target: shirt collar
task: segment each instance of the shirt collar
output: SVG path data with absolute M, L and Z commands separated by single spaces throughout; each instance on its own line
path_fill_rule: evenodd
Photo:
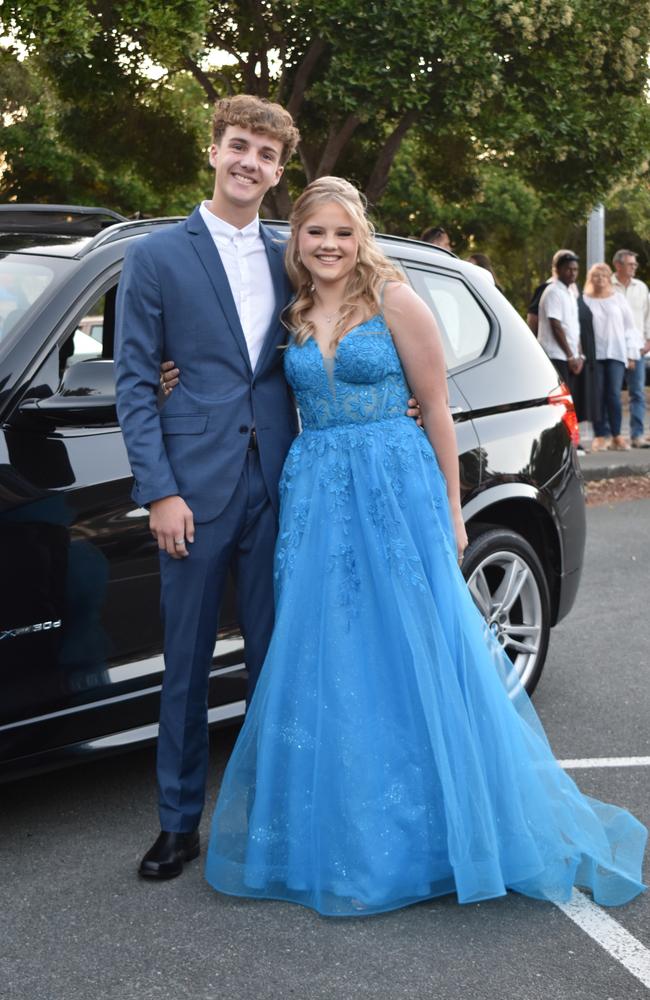
M 237 238 L 246 242 L 251 242 L 260 237 L 260 221 L 257 215 L 245 228 L 239 229 L 214 214 L 208 207 L 208 201 L 203 201 L 200 206 L 201 216 L 213 238 L 218 241 L 224 243 L 230 242 Z

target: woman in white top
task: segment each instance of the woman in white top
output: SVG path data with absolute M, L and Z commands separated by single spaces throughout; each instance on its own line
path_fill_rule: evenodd
M 594 437 L 591 451 L 602 450 L 607 444 L 607 439 L 611 431 L 612 438 L 609 448 L 616 450 L 629 450 L 629 444 L 621 434 L 621 393 L 625 368 L 634 368 L 634 359 L 638 353 L 637 342 L 638 336 L 631 311 L 624 297 L 617 293 L 612 282 L 612 271 L 606 263 L 600 263 L 592 266 L 588 273 L 583 294 L 584 300 L 592 313 L 596 355 L 596 371 L 598 392 L 600 399 L 600 418 L 594 421 Z

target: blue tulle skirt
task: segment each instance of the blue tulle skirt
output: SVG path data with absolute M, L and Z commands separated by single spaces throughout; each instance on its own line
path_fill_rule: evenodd
M 363 425 L 304 432 L 292 446 L 281 485 L 281 522 L 276 557 L 276 626 L 262 675 L 223 779 L 213 823 L 206 868 L 208 882 L 225 894 L 292 901 L 331 916 L 369 915 L 453 892 L 462 904 L 500 896 L 511 890 L 544 900 L 567 901 L 574 886 L 587 887 L 599 904 L 621 905 L 642 891 L 641 866 L 647 831 L 628 811 L 585 797 L 554 759 L 540 723 L 505 654 L 486 629 L 458 568 L 443 479 L 426 437 L 406 417 Z

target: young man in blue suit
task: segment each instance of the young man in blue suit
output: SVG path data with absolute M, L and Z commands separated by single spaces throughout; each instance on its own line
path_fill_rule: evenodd
M 150 527 L 160 548 L 162 613 L 164 622 L 165 670 L 161 699 L 157 768 L 161 833 L 140 864 L 140 875 L 160 879 L 175 877 L 199 851 L 198 827 L 204 802 L 208 756 L 207 687 L 221 601 L 229 567 L 235 577 L 239 620 L 245 640 L 250 693 L 262 665 L 273 626 L 273 552 L 277 527 L 277 486 L 283 462 L 297 428 L 295 408 L 283 375 L 281 345 L 287 336 L 279 318 L 291 291 L 283 268 L 282 245 L 259 221 L 258 210 L 267 191 L 277 184 L 300 138 L 289 113 L 279 106 L 251 96 L 243 95 L 216 102 L 210 162 L 216 173 L 212 199 L 201 204 L 185 222 L 142 238 L 128 251 L 119 288 L 116 357 L 118 413 L 135 480 L 133 499 L 150 510 Z M 161 408 L 158 401 L 159 367 L 163 358 L 173 358 L 183 373 L 180 383 Z

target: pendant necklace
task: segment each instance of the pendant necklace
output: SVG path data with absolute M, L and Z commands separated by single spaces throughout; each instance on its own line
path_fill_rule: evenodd
M 323 311 L 322 315 L 326 323 L 329 324 L 333 321 L 335 317 L 339 316 L 342 307 L 338 307 L 334 312 L 328 314 Z

